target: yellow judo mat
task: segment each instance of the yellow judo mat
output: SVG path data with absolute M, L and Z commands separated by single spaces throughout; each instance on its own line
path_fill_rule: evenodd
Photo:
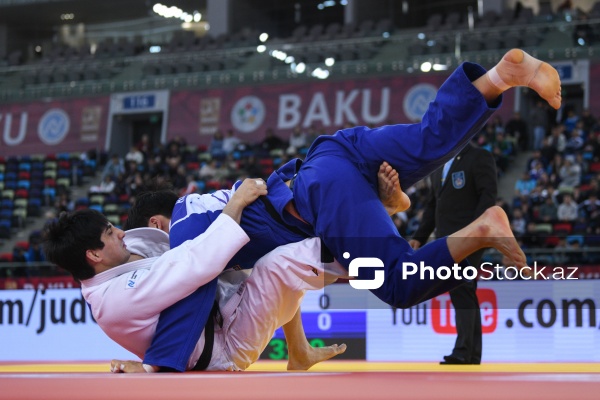
M 411 362 L 407 363 L 389 362 L 343 361 L 327 361 L 311 368 L 309 372 L 469 372 L 473 373 L 480 372 L 488 373 L 497 372 L 516 373 L 520 372 L 531 373 L 600 373 L 600 363 L 484 363 L 480 365 L 440 365 L 433 362 Z M 0 364 L 0 373 L 50 373 L 54 372 L 67 373 L 96 372 L 109 372 L 110 361 L 105 362 L 73 363 L 28 363 Z M 281 372 L 286 370 L 286 361 L 259 361 L 251 366 L 247 371 L 266 372 Z

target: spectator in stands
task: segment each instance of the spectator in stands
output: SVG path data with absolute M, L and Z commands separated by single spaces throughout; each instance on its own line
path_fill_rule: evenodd
M 185 196 L 189 194 L 196 193 L 198 192 L 198 185 L 193 175 L 189 173 L 186 177 L 187 183 L 186 187 L 181 190 L 180 189 L 179 196 L 181 197 Z
M 533 150 L 541 150 L 543 145 L 543 141 L 546 136 L 547 131 L 548 127 L 548 114 L 547 109 L 545 101 L 544 103 L 541 99 L 536 102 L 536 105 L 530 113 L 529 120 L 533 127 Z
M 116 186 L 115 180 L 110 176 L 106 175 L 102 181 L 99 185 L 95 185 L 90 187 L 90 193 L 102 193 L 106 194 L 111 193 L 115 190 Z
M 590 133 L 594 131 L 594 129 L 596 129 L 597 122 L 596 118 L 592 115 L 590 110 L 589 108 L 585 108 L 582 112 L 580 120 L 583 124 L 583 127 L 586 133 Z
M 233 153 L 236 149 L 243 142 L 237 136 L 236 138 L 235 131 L 232 129 L 228 129 L 225 138 L 223 139 L 222 150 L 228 155 Z
M 563 196 L 563 202 L 559 206 L 557 212 L 558 219 L 563 222 L 570 222 L 575 221 L 578 217 L 578 206 L 575 202 L 570 194 L 566 193 Z
M 16 266 L 13 268 L 7 268 L 0 270 L 3 274 L 0 277 L 6 278 L 7 277 L 15 278 L 24 277 L 29 277 L 32 270 L 31 268 L 24 266 Z M 13 249 L 12 258 L 11 262 L 28 262 L 26 255 L 27 253 L 27 249 L 21 245 L 16 245 Z M 4 288 L 9 290 L 9 287 Z
M 287 149 L 286 153 L 291 156 L 295 156 L 302 150 L 308 148 L 308 140 L 306 132 L 303 131 L 300 125 L 297 125 L 294 129 L 290 137 L 289 146 Z
M 13 249 L 12 260 L 14 262 L 26 262 L 27 260 L 25 255 L 27 250 L 21 245 L 16 244 Z
M 551 141 L 550 137 L 545 137 L 542 142 L 542 148 L 541 146 L 540 152 L 541 158 L 544 164 L 548 167 L 551 162 L 554 158 L 555 155 L 558 154 L 557 149 L 553 146 L 551 145 Z
M 528 140 L 528 129 L 527 124 L 522 118 L 520 112 L 515 112 L 512 117 L 507 123 L 505 127 L 505 133 L 515 141 L 519 146 L 520 150 L 527 150 L 529 145 Z M 515 151 L 517 150 L 515 147 Z
M 178 135 L 173 138 L 173 139 L 169 141 L 167 145 L 167 149 L 171 149 L 175 148 L 175 149 L 178 154 L 182 154 L 187 144 L 186 140 L 180 136 Z
M 580 185 L 581 179 L 581 168 L 575 161 L 575 157 L 571 155 L 565 156 L 564 162 L 562 166 L 559 171 L 559 176 L 560 180 L 559 189 L 564 188 L 568 188 L 572 189 Z
M 558 124 L 553 127 L 551 136 L 549 142 L 549 144 L 555 148 L 557 152 L 561 153 L 565 151 L 567 141 L 566 137 L 564 133 L 566 127 L 562 124 Z
M 116 154 L 113 154 L 110 159 L 106 164 L 101 178 L 103 182 L 107 176 L 115 179 L 119 177 L 120 175 L 125 173 L 125 168 L 123 160 Z
M 251 177 L 257 177 L 265 179 L 267 178 L 261 168 L 255 155 L 250 155 L 241 162 L 240 168 L 246 176 Z
M 283 152 L 284 149 L 287 148 L 287 143 L 282 139 L 278 136 L 276 134 L 272 128 L 267 128 L 265 132 L 265 137 L 259 144 L 259 149 L 262 155 L 267 156 L 271 155 L 273 151 L 277 150 L 281 150 Z
M 135 196 L 140 193 L 143 189 L 145 180 L 148 181 L 152 178 L 148 177 L 148 179 L 144 179 L 143 175 L 139 170 L 132 176 L 127 177 L 126 182 L 127 186 L 126 189 L 126 193 L 130 196 Z
M 583 149 L 584 144 L 583 133 L 582 129 L 575 127 L 571 132 L 570 137 L 566 144 L 565 150 L 565 154 L 575 154 L 579 152 Z
M 523 237 L 526 231 L 527 221 L 524 216 L 522 209 L 516 207 L 513 211 L 511 221 L 511 228 L 516 238 L 517 237 Z
M 167 152 L 165 156 L 165 161 L 167 168 L 167 174 L 169 179 L 173 179 L 176 176 L 178 167 L 182 164 L 182 155 L 180 151 L 181 146 L 177 142 L 172 142 L 167 149 Z
M 569 134 L 572 132 L 576 125 L 579 120 L 579 116 L 578 116 L 573 108 L 569 108 L 567 112 L 567 115 L 563 123 L 565 127 L 565 132 Z
M 213 136 L 209 145 L 208 150 L 213 160 L 224 160 L 227 154 L 224 148 L 224 140 L 222 132 L 219 129 Z
M 207 163 L 203 163 L 198 173 L 200 179 L 206 180 L 210 180 L 214 178 L 216 176 L 217 172 L 217 160 L 211 160 L 211 161 Z
M 534 169 L 537 162 L 541 163 L 545 168 L 547 165 L 547 163 L 545 163 L 539 150 L 534 150 L 532 154 L 532 155 L 527 162 L 527 169 L 530 170 Z
M 505 133 L 505 131 L 504 124 L 500 115 L 495 115 L 489 124 L 494 134 L 501 133 Z
M 42 245 L 42 237 L 40 231 L 34 231 L 29 237 L 29 250 L 25 253 L 25 257 L 28 262 L 40 262 L 46 260 L 43 250 Z
M 596 195 L 597 198 L 600 197 L 600 184 L 597 177 L 592 177 L 584 191 L 581 193 L 582 197 L 581 201 L 582 201 L 589 198 L 592 194 Z
M 135 146 L 131 146 L 131 147 L 128 153 L 126 153 L 125 157 L 125 161 L 128 162 L 134 162 L 140 165 L 144 163 L 144 154 Z
M 75 208 L 74 202 L 69 198 L 69 193 L 64 192 L 62 193 L 56 197 L 54 205 L 55 211 L 56 209 L 56 214 L 58 215 L 62 212 L 66 212 L 73 211 Z
M 145 133 L 144 132 L 141 137 L 139 142 L 135 146 L 143 153 L 144 157 L 144 159 L 148 160 L 149 158 L 153 156 L 154 150 L 154 146 L 151 139 L 149 134 Z
M 579 204 L 580 215 L 584 216 L 587 223 L 593 228 L 600 225 L 600 201 L 598 198 L 597 193 L 591 192 L 588 199 Z
M 175 175 L 171 178 L 171 182 L 175 190 L 178 191 L 185 188 L 188 184 L 186 167 L 181 164 L 177 167 L 177 171 Z
M 165 166 L 158 161 L 156 157 L 148 157 L 147 160 L 145 168 L 145 172 L 147 173 L 150 178 L 154 178 L 160 175 L 164 174 L 165 170 L 164 171 Z
M 515 192 L 517 196 L 527 196 L 535 188 L 536 184 L 535 180 L 531 178 L 529 172 L 524 172 L 521 178 L 516 182 L 515 187 Z
M 530 178 L 537 182 L 545 176 L 547 177 L 546 172 L 541 161 L 536 160 L 532 163 L 532 167 L 529 171 Z
M 558 209 L 556 205 L 552 196 L 547 196 L 543 204 L 539 208 L 539 221 L 546 223 L 551 223 L 555 222 L 558 218 Z

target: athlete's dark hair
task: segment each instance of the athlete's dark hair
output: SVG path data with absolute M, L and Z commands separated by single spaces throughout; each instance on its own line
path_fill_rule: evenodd
M 127 219 L 123 226 L 124 230 L 128 230 L 143 227 L 148 227 L 149 219 L 155 215 L 160 215 L 170 219 L 172 216 L 173 209 L 179 197 L 174 191 L 165 189 L 161 190 L 141 193 L 137 196 L 133 205 L 128 211 Z
M 86 256 L 86 250 L 105 248 L 101 236 L 110 223 L 103 214 L 91 209 L 86 209 L 68 213 L 63 213 L 57 218 L 46 223 L 42 233 L 45 258 L 71 273 L 76 280 L 83 280 L 93 277 L 95 273 L 94 269 L 88 262 Z

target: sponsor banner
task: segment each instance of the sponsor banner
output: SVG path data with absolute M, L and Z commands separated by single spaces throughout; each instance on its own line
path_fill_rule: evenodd
M 239 133 L 242 140 L 252 143 L 262 140 L 267 128 L 273 128 L 287 138 L 295 126 L 312 126 L 329 134 L 346 125 L 383 125 L 389 123 L 410 123 L 419 120 L 448 74 L 443 73 L 340 80 L 314 80 L 298 83 L 268 84 L 200 90 L 181 90 L 165 95 L 166 91 L 116 93 L 111 96 L 43 100 L 35 102 L 0 104 L 0 146 L 6 154 L 17 155 L 86 151 L 93 148 L 107 149 L 108 110 L 111 106 L 116 114 L 147 113 L 168 110 L 168 121 L 165 142 L 179 135 L 192 145 L 208 145 L 215 131 L 231 129 Z M 583 83 L 589 87 L 589 109 L 600 109 L 600 79 L 600 64 L 580 61 L 576 64 L 569 62 L 557 62 L 553 64 L 564 79 L 563 84 Z M 503 105 L 495 114 L 507 121 L 514 111 L 515 91 L 510 90 L 503 95 Z
M 483 331 L 483 362 L 600 362 L 600 280 L 581 280 L 572 282 L 556 281 L 544 281 L 480 282 L 478 292 L 481 308 Z M 375 302 L 379 301 L 368 291 L 354 289 L 346 284 L 337 284 L 334 292 L 308 291 L 301 306 L 304 327 L 310 342 L 316 346 L 346 343 L 349 347 L 345 358 L 365 358 L 372 361 L 412 361 L 437 362 L 452 350 L 456 336 L 454 325 L 454 312 L 447 294 L 404 310 L 381 306 L 371 309 L 337 309 L 335 303 L 353 298 L 355 292 L 365 293 Z M 136 358 L 110 340 L 96 325 L 78 289 L 46 290 L 0 290 L 0 340 L 11 345 L 2 347 L 0 361 L 109 360 L 113 358 Z M 284 359 L 288 356 L 282 333 L 278 331 L 260 358 Z
M 181 136 L 191 144 L 209 144 L 213 134 L 219 129 L 223 132 L 232 128 L 244 142 L 254 143 L 264 139 L 266 128 L 272 128 L 286 138 L 295 126 L 307 127 L 312 126 L 330 135 L 343 126 L 371 125 L 379 126 L 391 123 L 409 123 L 419 121 L 447 75 L 424 75 L 330 81 L 313 81 L 286 84 L 249 86 L 198 91 L 179 91 L 171 93 L 168 130 L 169 137 Z M 504 98 L 504 105 L 497 113 L 502 117 L 508 119 L 512 113 L 513 91 L 509 91 Z
M 0 104 L 0 146 L 3 155 L 53 154 L 63 152 L 83 152 L 92 149 L 103 148 L 106 131 L 107 113 L 109 97 L 102 97 L 41 101 L 29 103 Z
M 48 290 L 0 290 L 0 340 L 3 344 L 0 350 L 0 361 L 107 361 L 107 372 L 111 358 L 138 359 L 134 355 L 120 347 L 105 335 L 93 320 L 91 313 L 79 289 L 52 289 Z
M 21 289 L 54 289 L 77 288 L 81 285 L 70 276 L 59 276 L 55 277 L 40 277 L 6 278 L 0 278 L 0 290 L 4 289 L 8 290 Z
M 586 280 L 585 281 L 479 282 L 478 296 L 480 301 L 483 333 L 483 362 L 600 362 L 600 302 L 600 280 Z M 449 296 L 446 294 L 408 309 L 376 309 L 367 311 L 367 356 L 368 360 L 413 361 L 439 361 L 452 351 L 456 337 L 454 325 L 454 315 Z

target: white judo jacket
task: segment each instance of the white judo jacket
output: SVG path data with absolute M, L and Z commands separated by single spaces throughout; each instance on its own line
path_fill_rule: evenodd
M 97 323 L 110 338 L 126 349 L 142 359 L 152 340 L 161 311 L 195 291 L 198 287 L 211 281 L 221 273 L 233 255 L 242 247 L 249 242 L 249 238 L 240 226 L 229 216 L 222 213 L 203 234 L 186 242 L 174 249 L 169 250 L 169 236 L 162 231 L 152 228 L 140 228 L 127 231 L 123 240 L 131 253 L 149 258 L 120 265 L 81 282 L 83 296 L 88 304 Z M 199 355 L 204 345 L 204 334 L 193 353 Z

